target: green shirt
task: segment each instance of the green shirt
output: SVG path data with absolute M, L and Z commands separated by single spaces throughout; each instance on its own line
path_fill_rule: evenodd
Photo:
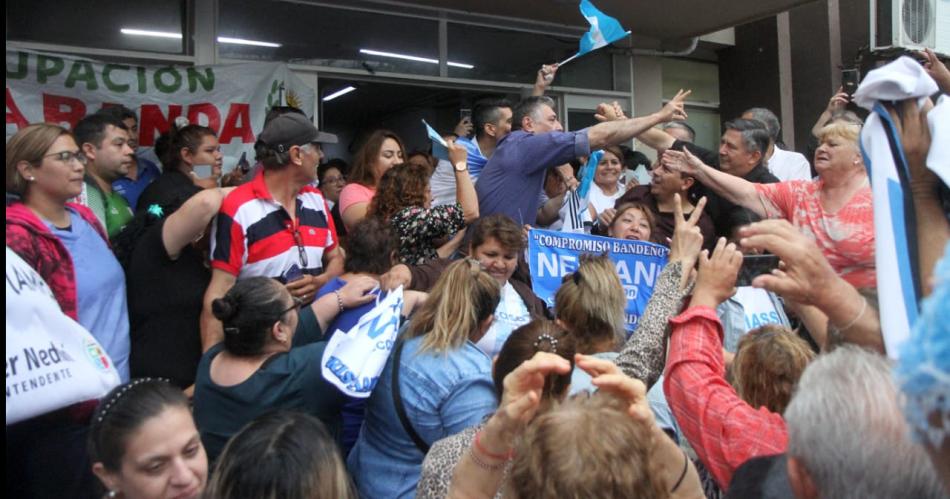
M 86 187 L 86 204 L 93 212 L 101 224 L 105 227 L 108 237 L 111 239 L 125 227 L 133 217 L 133 213 L 125 198 L 115 191 L 109 194 L 104 193 L 92 178 L 87 177 L 85 181 Z

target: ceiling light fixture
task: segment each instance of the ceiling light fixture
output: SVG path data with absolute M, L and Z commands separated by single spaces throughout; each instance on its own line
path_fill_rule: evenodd
M 120 32 L 126 35 L 155 37 L 160 38 L 181 39 L 183 34 L 179 33 L 165 32 L 125 28 L 121 28 Z M 276 43 L 226 37 L 218 37 L 217 40 L 220 43 L 245 45 L 275 48 L 281 47 L 281 44 Z
M 164 38 L 181 39 L 182 35 L 180 33 L 164 32 L 144 30 L 123 28 L 119 30 L 124 35 L 144 36 Z
M 338 91 L 326 96 L 322 100 L 325 102 L 327 102 L 349 93 L 357 89 L 353 86 L 348 86 Z
M 434 64 L 438 64 L 440 62 L 436 59 L 428 58 L 409 55 L 396 53 L 365 49 L 360 49 L 359 52 L 364 54 L 395 58 L 418 62 L 422 62 Z M 470 64 L 458 63 L 449 61 L 446 65 L 467 69 L 472 69 L 475 67 Z
M 281 44 L 276 43 L 259 41 L 236 38 L 222 37 L 218 37 L 217 40 L 219 43 L 234 44 L 265 47 L 276 48 L 281 47 Z

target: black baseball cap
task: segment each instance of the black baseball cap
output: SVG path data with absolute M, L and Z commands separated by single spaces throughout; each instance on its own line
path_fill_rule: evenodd
M 280 153 L 286 152 L 293 146 L 300 146 L 311 143 L 338 143 L 337 135 L 319 131 L 306 116 L 295 113 L 288 113 L 280 116 L 269 122 L 260 135 L 258 139 L 268 147 Z

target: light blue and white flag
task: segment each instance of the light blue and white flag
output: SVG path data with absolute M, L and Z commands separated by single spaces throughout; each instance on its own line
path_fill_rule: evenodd
M 428 136 L 432 144 L 432 153 L 437 159 L 449 161 L 448 152 L 448 145 L 441 135 L 424 120 L 422 122 L 426 128 Z
M 880 103 L 876 103 L 862 130 L 861 147 L 870 176 L 874 203 L 875 249 L 878 294 L 880 303 L 888 305 L 880 307 L 880 322 L 887 352 L 895 358 L 900 344 L 908 338 L 910 329 L 916 319 L 918 311 L 917 292 L 919 281 L 916 246 L 916 232 L 913 207 L 907 182 L 907 168 L 899 137 L 887 111 Z
M 890 357 L 897 358 L 900 345 L 906 341 L 919 313 L 918 303 L 921 279 L 919 274 L 916 218 L 910 191 L 910 172 L 899 132 L 882 102 L 915 98 L 921 101 L 937 90 L 937 85 L 919 64 L 906 56 L 868 73 L 855 94 L 855 103 L 871 111 L 861 132 L 861 151 L 870 177 L 874 206 L 875 252 L 881 326 L 886 349 Z
M 604 14 L 599 10 L 588 0 L 581 0 L 579 7 L 582 14 L 591 26 L 590 30 L 583 36 L 580 42 L 579 52 L 559 64 L 563 65 L 577 57 L 615 42 L 631 34 L 630 30 L 626 31 L 616 19 Z
M 591 153 L 585 166 L 581 169 L 580 176 L 581 177 L 580 184 L 578 188 L 578 193 L 581 198 L 587 199 L 590 191 L 590 187 L 593 181 L 597 167 L 603 156 L 603 150 L 598 150 Z

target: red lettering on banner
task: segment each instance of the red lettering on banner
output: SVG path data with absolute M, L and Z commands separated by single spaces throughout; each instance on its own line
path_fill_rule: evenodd
M 28 121 L 18 108 L 10 92 L 10 88 L 6 88 L 6 124 L 10 124 L 12 123 L 16 125 L 19 130 L 29 125 Z
M 150 104 L 144 104 L 141 106 L 140 131 L 140 146 L 147 147 L 153 146 L 157 136 L 169 130 L 174 120 L 182 114 L 182 105 L 173 104 L 168 106 L 168 113 L 167 117 L 163 114 L 162 110 L 158 105 Z
M 251 128 L 249 104 L 243 103 L 232 103 L 225 121 L 224 128 L 221 133 L 219 139 L 220 144 L 228 144 L 235 138 L 240 138 L 243 143 L 247 144 L 254 143 L 255 139 Z
M 74 127 L 76 123 L 86 115 L 86 106 L 81 100 L 71 97 L 61 96 L 43 93 L 43 104 L 44 122 L 57 124 L 68 123 L 70 129 Z
M 216 107 L 210 103 L 200 103 L 190 105 L 188 109 L 187 118 L 191 124 L 198 124 L 202 123 L 199 119 L 202 114 L 208 118 L 206 126 L 214 130 L 217 135 L 220 131 L 221 124 L 220 113 Z

